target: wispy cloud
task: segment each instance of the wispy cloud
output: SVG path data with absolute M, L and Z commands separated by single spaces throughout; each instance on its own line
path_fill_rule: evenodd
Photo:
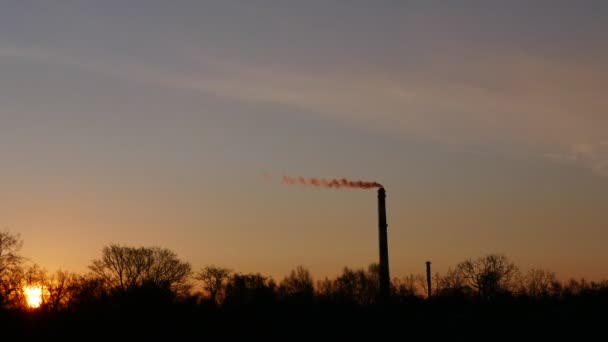
M 560 153 L 552 153 L 546 154 L 547 158 L 553 161 L 563 163 L 581 163 L 587 166 L 599 176 L 608 177 L 608 141 L 603 141 L 596 144 L 576 144 L 570 147 L 568 151 Z
M 363 66 L 354 72 L 321 67 L 317 70 L 304 70 L 238 61 L 231 61 L 198 51 L 196 66 L 181 70 L 173 66 L 150 64 L 137 60 L 106 59 L 41 49 L 2 49 L 0 56 L 23 58 L 39 62 L 72 65 L 87 71 L 178 89 L 186 89 L 247 102 L 261 102 L 302 109 L 339 120 L 379 128 L 388 132 L 432 142 L 468 148 L 482 146 L 505 152 L 511 150 L 532 151 L 553 160 L 582 163 L 601 175 L 607 175 L 608 107 L 607 89 L 608 67 L 604 62 L 550 59 L 519 52 L 472 50 L 453 48 L 448 51 L 439 51 L 426 61 L 394 70 L 385 70 Z M 595 144 L 576 144 L 581 141 L 601 141 Z
M 607 91 L 608 67 L 604 62 L 550 59 L 517 52 L 455 51 L 444 53 L 411 69 L 396 70 L 392 72 L 377 72 L 363 68 L 356 72 L 346 73 L 329 70 L 321 72 L 282 70 L 267 66 L 223 63 L 221 79 L 211 81 L 207 79 L 176 80 L 176 84 L 246 101 L 261 101 L 304 108 L 343 120 L 380 127 L 393 133 L 468 149 L 478 147 L 506 153 L 516 152 L 534 157 L 557 151 L 563 156 L 574 156 L 570 148 L 581 141 L 608 141 L 608 98 L 604 95 Z M 591 152 L 578 151 L 576 162 L 589 166 L 598 174 L 606 172 L 602 143 L 593 146 Z

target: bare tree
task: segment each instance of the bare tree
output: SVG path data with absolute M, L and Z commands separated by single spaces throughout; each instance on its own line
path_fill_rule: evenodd
M 225 288 L 227 282 L 230 277 L 232 270 L 225 268 L 217 267 L 213 265 L 205 267 L 198 272 L 195 278 L 203 282 L 203 288 L 209 293 L 209 297 L 212 303 L 218 304 L 218 296 L 223 296 Z
M 425 291 L 424 285 L 426 281 L 424 277 L 420 274 L 411 274 L 400 278 L 394 278 L 392 282 L 393 288 L 393 293 L 397 294 L 401 296 L 416 296 Z
M 78 287 L 78 277 L 76 274 L 59 270 L 52 276 L 46 279 L 44 285 L 47 294 L 46 303 L 49 309 L 53 311 L 57 311 L 62 308 L 67 306 L 74 294 L 75 287 Z
M 258 274 L 233 274 L 230 278 L 226 287 L 225 294 L 225 300 L 224 304 L 232 305 L 267 304 L 274 301 L 276 292 L 276 284 L 273 279 L 257 273 Z
M 318 280 L 316 284 L 316 291 L 317 295 L 325 299 L 330 299 L 334 296 L 336 292 L 335 287 L 335 283 L 331 280 L 326 277 L 322 280 Z
M 414 276 L 415 275 L 411 275 L 409 276 L 414 277 L 415 286 L 414 288 L 420 291 L 416 292 L 428 298 L 428 286 L 426 277 L 422 274 L 417 274 Z M 432 293 L 437 293 L 436 292 L 433 287 L 432 290 L 431 288 Z
M 138 248 L 122 246 L 113 244 L 103 249 L 102 258 L 95 260 L 89 267 L 97 277 L 102 280 L 108 289 L 124 291 L 145 285 L 174 290 L 179 292 L 187 288 L 187 278 L 191 272 L 191 267 L 189 263 L 179 260 L 174 252 L 156 247 L 142 247 Z
M 107 289 L 102 279 L 92 274 L 91 275 L 77 276 L 73 279 L 73 283 L 69 287 L 69 300 L 65 301 L 66 306 L 73 308 L 84 308 L 93 305 L 107 295 Z
M 543 297 L 549 295 L 552 287 L 556 282 L 555 273 L 544 269 L 530 269 L 523 278 L 522 284 L 524 293 L 531 297 Z
M 432 290 L 431 288 L 433 294 L 440 294 L 442 293 L 444 289 L 443 285 L 444 285 L 443 277 L 441 273 L 440 272 L 436 272 L 436 273 L 432 275 L 432 281 L 431 279 L 432 288 Z M 425 290 L 425 293 L 429 291 Z
M 312 300 L 314 293 L 314 284 L 313 279 L 309 271 L 300 265 L 296 269 L 292 270 L 289 276 L 285 277 L 283 281 L 280 283 L 279 290 L 280 294 L 284 296 L 294 298 L 296 297 L 302 300 Z
M 7 305 L 10 301 L 18 300 L 18 296 L 21 289 L 21 282 L 24 276 L 23 265 L 23 259 L 18 253 L 23 244 L 18 235 L 7 232 L 0 232 L 0 307 Z
M 368 268 L 367 273 L 364 269 L 354 270 L 345 267 L 342 274 L 334 280 L 331 289 L 332 293 L 330 295 L 335 299 L 339 301 L 355 303 L 361 305 L 369 305 L 377 302 L 379 290 L 379 266 L 376 264 L 371 264 Z
M 452 275 L 456 281 L 469 287 L 481 297 L 487 299 L 494 297 L 499 294 L 511 292 L 516 290 L 519 280 L 519 272 L 517 267 L 514 263 L 510 262 L 505 255 L 491 254 L 474 260 L 470 259 L 457 265 Z
M 586 292 L 589 288 L 589 284 L 583 277 L 579 280 L 572 278 L 564 284 L 561 290 L 561 295 L 567 298 L 572 297 L 580 296 Z

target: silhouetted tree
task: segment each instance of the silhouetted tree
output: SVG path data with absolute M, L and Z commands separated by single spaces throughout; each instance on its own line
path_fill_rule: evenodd
M 290 298 L 291 300 L 295 300 L 299 302 L 311 302 L 314 296 L 314 284 L 313 279 L 309 271 L 300 265 L 296 269 L 291 271 L 290 275 L 284 278 L 279 287 L 279 292 L 282 297 Z
M 345 267 L 342 274 L 335 279 L 330 289 L 332 293 L 329 295 L 339 302 L 350 303 L 362 305 L 369 305 L 377 302 L 379 290 L 379 268 L 377 264 L 371 264 L 368 268 L 367 272 L 362 269 L 358 270 L 352 270 Z
M 325 277 L 325 279 L 317 281 L 316 286 L 316 293 L 317 297 L 326 301 L 333 300 L 336 298 L 333 298 L 335 293 L 334 284 L 332 280 L 327 277 Z
M 437 288 L 435 292 L 438 296 L 439 295 L 446 297 L 461 297 L 468 296 L 472 294 L 473 290 L 468 284 L 462 273 L 457 270 L 452 269 L 448 269 L 448 272 L 443 276 L 439 276 L 437 283 Z
M 462 284 L 469 287 L 483 299 L 489 299 L 498 295 L 515 291 L 518 287 L 519 275 L 518 269 L 516 265 L 509 261 L 507 257 L 502 255 L 491 254 L 474 260 L 469 259 L 457 265 L 452 274 L 453 279 L 458 285 Z
M 427 286 L 423 274 L 392 279 L 392 293 L 390 305 L 377 305 L 379 266 L 373 263 L 366 269 L 345 269 L 337 278 L 319 281 L 315 290 L 310 272 L 299 265 L 277 286 L 271 278 L 256 274 L 235 274 L 224 268 L 208 266 L 200 270 L 196 276 L 202 282 L 213 301 L 224 304 L 213 309 L 200 303 L 198 295 L 175 297 L 174 285 L 185 282 L 187 272 L 175 273 L 171 267 L 185 265 L 173 253 L 155 248 L 136 248 L 108 246 L 100 260 L 95 260 L 89 274 L 82 276 L 60 271 L 51 275 L 34 264 L 30 266 L 18 259 L 18 279 L 10 298 L 11 309 L 0 308 L 0 329 L 2 336 L 18 333 L 27 338 L 70 335 L 82 337 L 92 330 L 104 337 L 127 336 L 184 339 L 200 335 L 202 321 L 209 329 L 205 332 L 210 338 L 243 337 L 248 338 L 284 336 L 298 330 L 305 338 L 321 333 L 339 338 L 362 335 L 368 332 L 395 333 L 403 321 L 423 330 L 439 326 L 449 328 L 473 326 L 499 330 L 507 321 L 510 328 L 547 328 L 557 325 L 574 327 L 579 331 L 595 326 L 600 327 L 607 317 L 605 308 L 608 304 L 608 283 L 573 279 L 561 285 L 552 272 L 540 269 L 531 270 L 518 282 L 517 268 L 504 257 L 493 255 L 461 263 L 444 275 L 434 274 L 434 300 L 426 304 L 420 296 Z M 23 307 L 25 300 L 22 289 L 25 285 L 43 286 L 43 301 L 41 309 L 29 312 Z M 520 297 L 500 295 L 516 291 L 526 295 Z M 475 298 L 493 299 L 498 296 L 502 299 L 489 301 L 469 300 Z M 538 301 L 530 300 L 527 296 L 543 299 Z
M 426 284 L 426 279 L 420 274 L 411 274 L 401 278 L 393 278 L 392 282 L 391 282 L 393 294 L 400 297 L 414 297 L 426 292 L 424 285 Z
M 27 306 L 27 299 L 23 290 L 27 287 L 31 287 L 40 288 L 41 292 L 41 298 L 42 302 L 41 305 L 43 305 L 47 296 L 48 292 L 44 284 L 47 277 L 46 271 L 41 268 L 36 264 L 32 264 L 34 265 L 30 265 L 24 270 L 21 283 L 17 292 L 19 297 L 19 301 L 23 306 Z
M 225 296 L 225 304 L 232 305 L 241 305 L 269 303 L 275 300 L 275 296 L 276 284 L 271 278 L 265 277 L 260 274 L 234 274 L 230 279 L 226 287 Z
M 556 282 L 556 278 L 554 273 L 550 271 L 543 269 L 530 269 L 523 278 L 522 283 L 522 292 L 529 296 L 534 298 L 543 297 L 550 295 L 553 286 Z
M 77 276 L 73 281 L 72 285 L 69 287 L 70 291 L 70 296 L 69 300 L 66 304 L 69 309 L 85 311 L 85 310 L 93 308 L 108 296 L 108 289 L 104 286 L 104 282 L 101 278 L 94 276 Z
M 209 294 L 210 301 L 214 304 L 218 304 L 218 296 L 223 297 L 225 289 L 226 284 L 229 278 L 232 271 L 230 269 L 218 267 L 211 265 L 212 266 L 207 266 L 198 272 L 195 278 L 203 282 L 203 287 Z
M 378 295 L 379 295 L 380 281 L 380 265 L 377 263 L 373 263 L 368 266 L 366 274 L 368 282 L 367 286 L 369 291 L 373 291 Z
M 572 278 L 565 283 L 562 288 L 562 296 L 566 297 L 566 298 L 570 297 L 570 298 L 579 296 L 583 294 L 587 290 L 588 286 L 587 282 L 583 277 L 580 281 Z
M 415 282 L 414 290 L 417 295 L 423 295 L 424 297 L 428 297 L 428 287 L 427 278 L 425 274 L 416 274 L 415 276 L 413 275 Z M 437 272 L 431 276 L 431 290 L 433 294 L 438 294 L 442 293 L 444 282 L 443 283 L 441 273 Z
M 192 270 L 189 263 L 179 260 L 174 252 L 156 247 L 143 247 L 137 248 L 115 245 L 113 244 L 103 249 L 102 258 L 94 261 L 89 267 L 98 278 L 102 280 L 106 287 L 113 290 L 125 291 L 144 286 L 169 289 L 178 293 L 188 290 L 187 279 Z
M 74 295 L 77 287 L 79 286 L 78 275 L 65 271 L 60 270 L 50 277 L 47 277 L 44 281 L 44 286 L 46 290 L 47 297 L 45 300 L 47 308 L 52 311 L 57 311 L 68 306 Z
M 15 304 L 19 299 L 20 292 L 22 288 L 21 283 L 24 275 L 23 268 L 23 259 L 18 253 L 24 243 L 20 239 L 19 235 L 12 234 L 8 232 L 0 232 L 0 307 L 6 306 L 10 304 Z

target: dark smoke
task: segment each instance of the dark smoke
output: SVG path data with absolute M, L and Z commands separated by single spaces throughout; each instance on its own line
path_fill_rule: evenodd
M 381 183 L 367 181 L 357 180 L 349 180 L 344 178 L 340 179 L 327 179 L 311 178 L 297 177 L 283 176 L 282 180 L 284 184 L 292 185 L 309 186 L 323 188 L 341 188 L 364 189 L 370 189 L 382 187 Z

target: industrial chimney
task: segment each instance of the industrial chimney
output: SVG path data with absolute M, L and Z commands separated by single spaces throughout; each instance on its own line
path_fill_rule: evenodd
M 390 281 L 389 270 L 388 253 L 387 230 L 386 208 L 385 201 L 386 196 L 385 189 L 382 187 L 378 189 L 378 207 L 379 229 L 379 269 L 380 291 L 379 295 L 382 302 L 387 302 L 390 295 Z

